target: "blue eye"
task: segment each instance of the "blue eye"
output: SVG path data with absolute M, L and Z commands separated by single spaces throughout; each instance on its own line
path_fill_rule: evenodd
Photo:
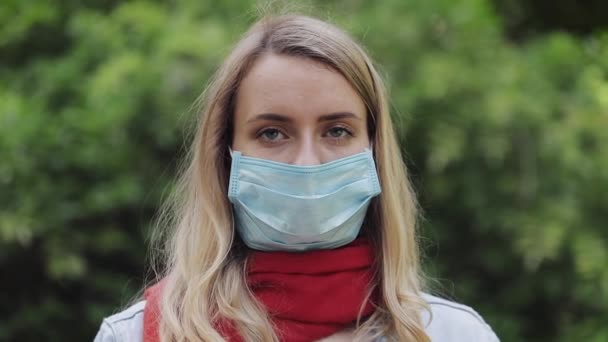
M 284 135 L 280 130 L 273 128 L 268 128 L 263 130 L 258 134 L 258 138 L 259 138 L 263 140 L 273 142 L 271 141 L 276 141 L 282 138 Z
M 352 135 L 351 132 L 346 129 L 347 128 L 337 126 L 332 128 L 328 131 L 328 135 L 333 138 L 343 138 Z

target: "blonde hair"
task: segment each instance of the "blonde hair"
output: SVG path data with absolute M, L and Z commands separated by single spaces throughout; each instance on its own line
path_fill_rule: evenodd
M 156 276 L 167 278 L 160 302 L 160 341 L 224 341 L 214 325 L 220 318 L 230 320 L 246 341 L 278 341 L 271 320 L 247 287 L 245 277 L 246 250 L 235 232 L 231 205 L 227 198 L 229 170 L 229 148 L 232 137 L 232 120 L 235 96 L 240 82 L 256 60 L 265 54 L 289 55 L 312 59 L 329 66 L 343 75 L 360 95 L 367 107 L 369 118 L 369 131 L 383 193 L 374 199 L 368 211 L 364 230 L 372 242 L 376 252 L 375 281 L 380 298 L 374 314 L 363 322 L 357 322 L 355 333 L 357 340 L 368 340 L 381 336 L 400 341 L 429 341 L 421 321 L 420 312 L 427 307 L 420 295 L 422 284 L 415 230 L 416 226 L 417 207 L 391 122 L 385 87 L 370 59 L 358 44 L 338 28 L 320 20 L 299 14 L 263 18 L 249 30 L 225 60 L 201 98 L 202 108 L 193 141 L 175 189 L 161 212 L 157 225 L 159 229 L 169 229 L 164 251 L 154 252 L 163 262 L 164 270 Z

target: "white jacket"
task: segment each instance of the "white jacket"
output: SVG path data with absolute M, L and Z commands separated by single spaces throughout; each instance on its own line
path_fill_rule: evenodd
M 427 335 L 435 342 L 498 342 L 499 340 L 491 328 L 476 311 L 467 306 L 426 294 L 422 297 L 428 302 L 432 312 L 432 321 L 428 313 L 424 313 L 422 318 L 425 323 Z M 138 342 L 143 340 L 143 313 L 146 301 L 141 301 L 123 311 L 109 317 L 104 320 L 94 342 Z

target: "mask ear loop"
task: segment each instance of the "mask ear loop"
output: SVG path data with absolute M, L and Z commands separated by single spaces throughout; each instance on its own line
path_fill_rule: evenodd
M 372 142 L 370 142 L 370 146 L 367 148 L 364 149 L 369 151 L 370 151 L 370 152 L 374 158 L 375 159 L 374 143 Z
M 237 238 L 238 234 L 236 226 L 235 213 L 234 207 L 231 202 L 230 205 L 230 214 L 232 233 L 231 250 Z M 228 148 L 230 155 L 231 159 L 233 159 L 233 151 L 230 145 Z

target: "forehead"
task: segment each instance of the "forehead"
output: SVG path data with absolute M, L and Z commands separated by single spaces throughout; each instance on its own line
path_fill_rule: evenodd
M 366 115 L 365 106 L 360 96 L 343 75 L 326 65 L 308 58 L 268 54 L 257 60 L 242 81 L 237 94 L 237 101 L 236 112 L 237 116 L 249 116 L 267 112 L 277 113 L 287 115 L 303 115 L 307 117 L 320 115 L 340 111 L 348 111 L 362 118 Z

